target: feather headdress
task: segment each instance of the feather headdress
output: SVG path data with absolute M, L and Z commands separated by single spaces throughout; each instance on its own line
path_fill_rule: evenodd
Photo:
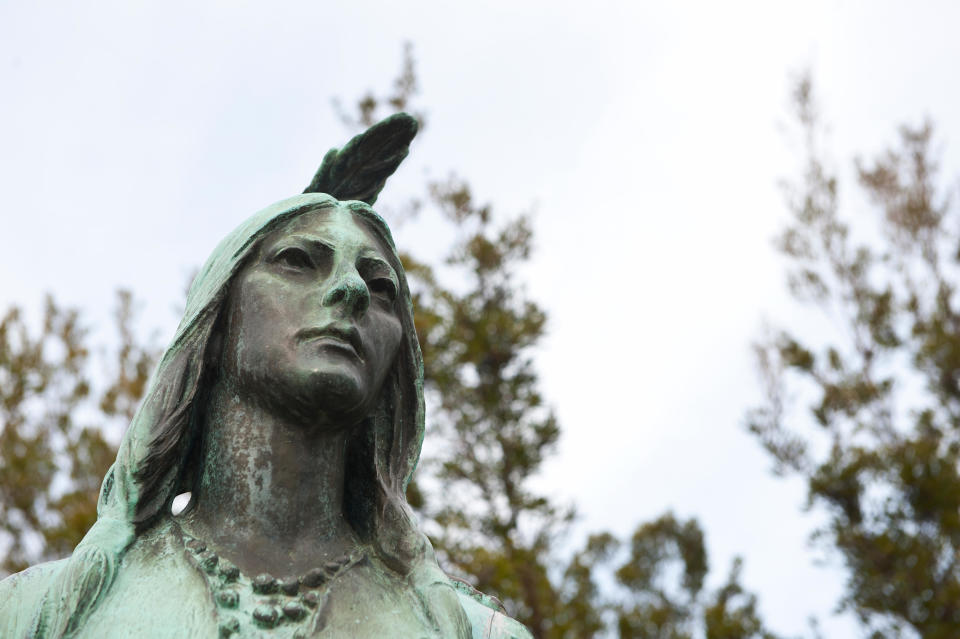
M 320 166 L 304 193 L 326 193 L 340 200 L 358 200 L 373 206 L 389 175 L 393 174 L 408 154 L 410 144 L 418 130 L 418 120 L 403 112 L 388 117 L 352 139 L 341 149 L 332 148 L 326 153 Z

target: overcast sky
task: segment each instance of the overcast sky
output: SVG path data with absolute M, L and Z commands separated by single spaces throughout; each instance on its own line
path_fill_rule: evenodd
M 893 141 L 897 124 L 930 117 L 937 125 L 946 173 L 954 177 L 960 164 L 960 97 L 957 86 L 959 4 L 944 2 L 558 2 L 130 2 L 0 2 L 0 303 L 37 307 L 44 291 L 85 310 L 90 325 L 105 325 L 117 286 L 130 287 L 143 302 L 142 329 L 172 335 L 187 278 L 226 232 L 254 211 L 303 189 L 326 150 L 349 137 L 329 105 L 335 95 L 349 103 L 367 89 L 386 89 L 399 67 L 402 41 L 413 41 L 428 126 L 379 203 L 398 203 L 428 178 L 458 172 L 503 216 L 534 210 L 537 251 L 525 277 L 531 295 L 549 311 L 549 335 L 537 356 L 545 390 L 563 425 L 561 452 L 548 466 L 542 485 L 561 499 L 576 501 L 582 515 L 576 534 L 603 528 L 622 534 L 668 508 L 705 524 L 716 580 L 724 576 L 735 553 L 746 556 L 744 583 L 761 594 L 760 609 L 777 632 L 800 633 L 809 614 L 817 614 L 831 637 L 851 636 L 851 624 L 829 614 L 843 586 L 839 571 L 815 566 L 806 540 L 818 518 L 802 515 L 803 485 L 770 477 L 768 461 L 742 427 L 744 411 L 759 399 L 748 346 L 765 318 L 775 323 L 797 317 L 783 290 L 783 268 L 769 242 L 786 215 L 776 180 L 796 173 L 796 151 L 782 135 L 791 73 L 810 67 L 831 129 L 830 147 L 843 168 L 855 153 L 874 153 Z M 398 229 L 398 242 L 418 255 L 439 255 L 450 236 L 426 218 Z

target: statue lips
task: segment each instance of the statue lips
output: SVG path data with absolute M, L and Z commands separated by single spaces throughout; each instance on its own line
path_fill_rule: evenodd
M 358 330 L 352 326 L 328 325 L 330 326 L 304 329 L 297 332 L 296 337 L 299 341 L 319 341 L 350 352 L 359 360 L 363 362 L 362 351 L 362 341 Z

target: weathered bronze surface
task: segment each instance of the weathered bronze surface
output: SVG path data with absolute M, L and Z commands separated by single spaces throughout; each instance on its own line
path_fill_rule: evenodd
M 328 153 L 306 192 L 257 213 L 221 241 L 193 283 L 182 322 L 159 365 L 101 488 L 97 521 L 69 558 L 36 566 L 0 582 L 0 637 L 64 638 L 69 637 L 457 637 L 530 637 L 526 629 L 490 604 L 491 599 L 448 577 L 440 568 L 406 501 L 404 491 L 419 458 L 424 426 L 423 370 L 406 279 L 387 225 L 371 208 L 385 181 L 404 158 L 417 127 L 413 118 L 399 113 Z M 174 496 L 190 491 L 189 505 L 176 516 L 172 511 Z

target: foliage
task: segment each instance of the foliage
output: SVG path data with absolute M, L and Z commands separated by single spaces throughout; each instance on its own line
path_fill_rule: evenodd
M 128 422 L 142 393 L 156 354 L 151 349 L 137 344 L 132 328 L 134 302 L 129 292 L 119 291 L 115 319 L 120 342 L 113 356 L 114 365 L 102 393 L 95 393 L 90 377 L 90 354 L 87 330 L 82 326 L 78 310 L 62 308 L 47 296 L 39 331 L 31 331 L 22 309 L 12 306 L 0 321 L 0 460 L 0 519 L 3 523 L 0 546 L 3 552 L 2 572 L 17 572 L 32 564 L 68 555 L 95 520 L 97 497 L 101 480 L 115 456 L 115 446 L 105 438 L 104 427 L 115 417 Z
M 857 218 L 840 212 L 840 180 L 821 152 L 822 132 L 808 75 L 797 83 L 793 103 L 806 146 L 803 178 L 787 190 L 792 219 L 777 241 L 788 262 L 790 291 L 804 305 L 824 311 L 834 323 L 837 335 L 804 337 L 787 330 L 772 331 L 756 347 L 766 400 L 748 414 L 748 426 L 774 459 L 777 472 L 797 474 L 807 482 L 810 506 L 823 507 L 829 519 L 816 538 L 842 558 L 848 575 L 842 608 L 853 611 L 871 637 L 921 636 L 930 639 L 960 635 L 960 391 L 960 310 L 957 295 L 960 211 L 939 186 L 938 167 L 931 146 L 934 131 L 929 123 L 901 127 L 897 144 L 871 161 L 857 160 L 854 169 L 867 209 Z M 805 400 L 809 414 L 796 410 L 795 398 Z
M 755 598 L 740 587 L 738 559 L 726 583 L 714 592 L 703 592 L 708 565 L 703 533 L 695 520 L 680 522 L 671 514 L 638 526 L 632 538 L 624 543 L 608 533 L 592 534 L 581 549 L 566 557 L 556 550 L 568 534 L 575 510 L 534 489 L 532 482 L 556 447 L 561 429 L 540 391 L 532 352 L 546 330 L 546 314 L 526 293 L 516 274 L 533 252 L 533 228 L 529 215 L 501 219 L 488 204 L 478 203 L 467 181 L 455 176 L 429 183 L 418 203 L 427 203 L 455 229 L 456 238 L 440 268 L 403 256 L 414 287 L 415 319 L 425 361 L 427 389 L 432 400 L 428 417 L 429 438 L 443 442 L 434 456 L 426 459 L 408 497 L 419 510 L 445 567 L 481 590 L 501 597 L 509 613 L 523 621 L 537 638 L 579 638 L 614 633 L 621 637 L 772 638 L 756 612 Z M 410 46 L 405 47 L 401 76 L 385 98 L 369 93 L 357 101 L 358 116 L 342 118 L 348 126 L 367 126 L 392 111 L 410 109 L 418 87 Z
M 735 559 L 726 582 L 713 593 L 704 593 L 704 582 L 708 572 L 708 563 L 703 533 L 696 520 L 678 521 L 670 512 L 655 520 L 638 526 L 629 543 L 629 555 L 614 573 L 618 586 L 627 596 L 611 607 L 615 615 L 620 638 L 690 639 L 701 635 L 709 639 L 774 639 L 775 635 L 768 631 L 756 611 L 756 597 L 746 592 L 740 584 L 741 559 Z M 665 578 L 670 572 L 678 576 L 678 584 L 672 584 Z

